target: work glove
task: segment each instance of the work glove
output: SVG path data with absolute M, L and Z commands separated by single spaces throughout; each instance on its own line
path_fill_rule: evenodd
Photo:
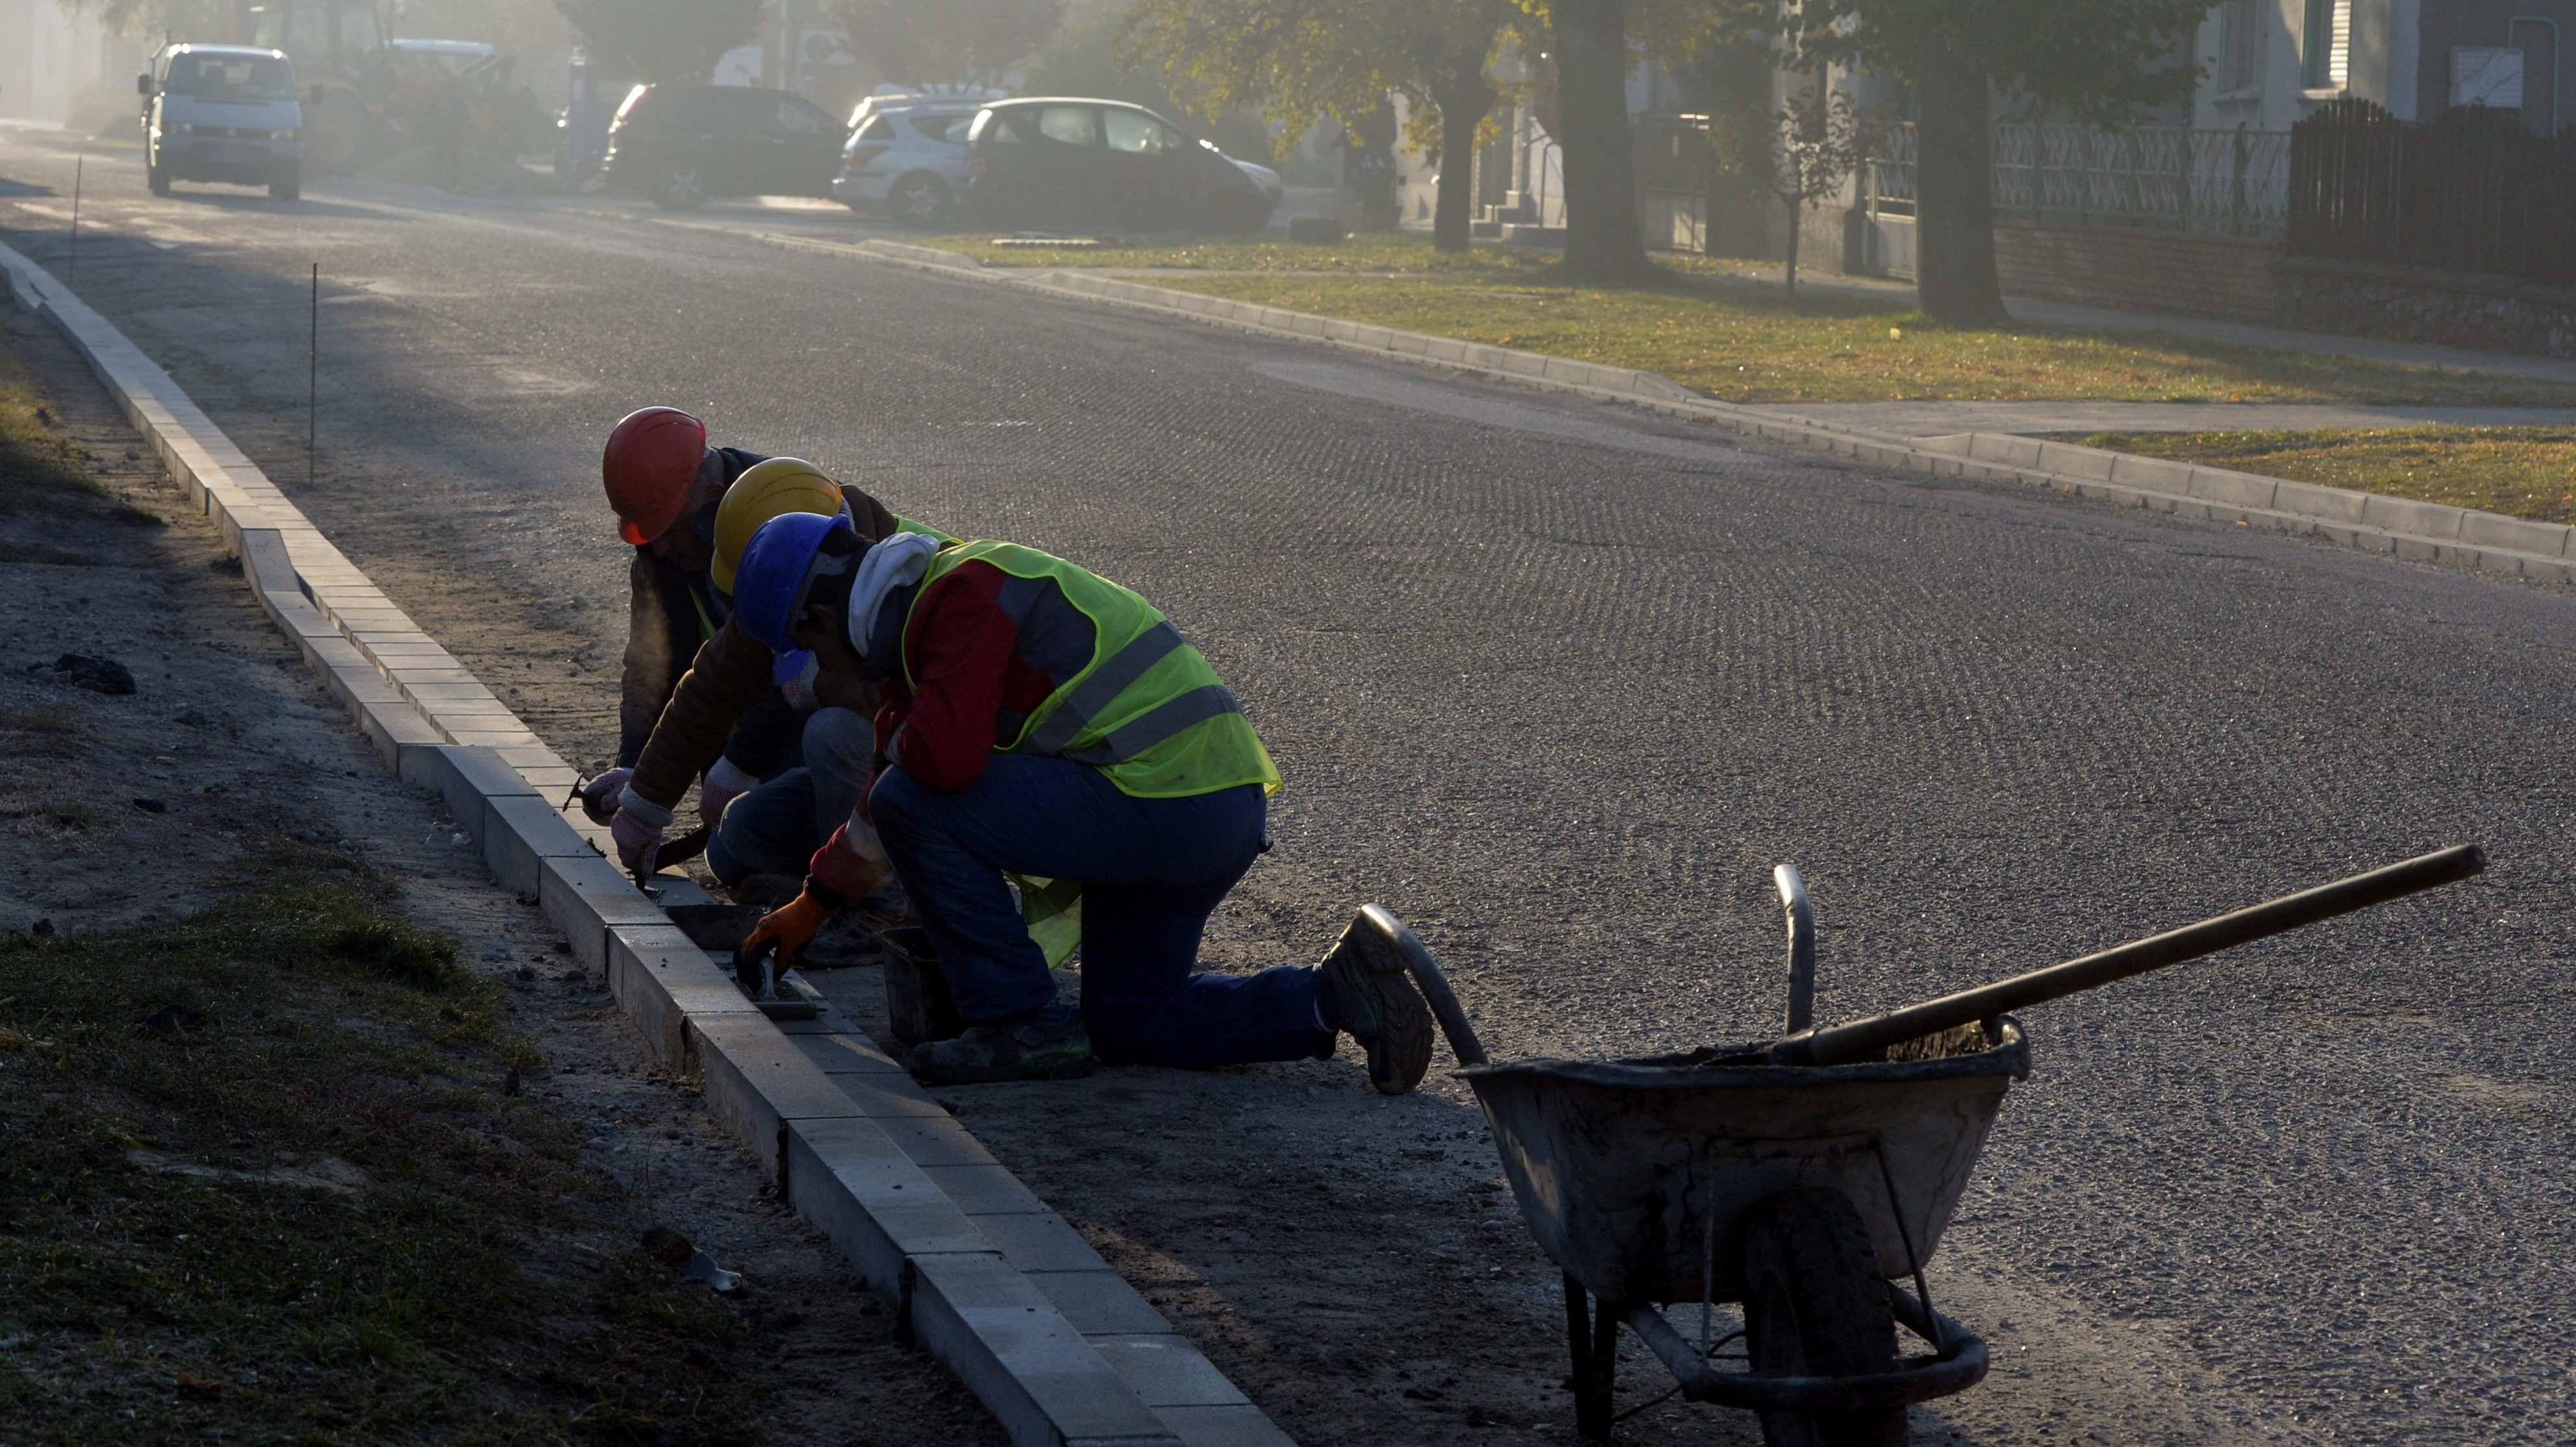
M 701 779 L 701 819 L 710 828 L 719 825 L 726 809 L 732 801 L 756 786 L 759 779 L 733 764 L 730 759 L 720 758 Z
M 585 815 L 593 824 L 606 825 L 610 822 L 618 807 L 618 802 L 631 776 L 632 769 L 621 767 L 608 770 L 580 787 L 579 796 Z
M 872 828 L 855 817 L 840 828 L 813 856 L 801 892 L 794 900 L 762 917 L 735 955 L 738 980 L 758 999 L 774 998 L 777 979 L 795 965 L 822 925 L 884 882 L 893 870 Z
M 642 798 L 629 786 L 619 797 L 619 809 L 610 822 L 610 833 L 621 864 L 631 872 L 650 874 L 664 834 L 672 820 L 672 810 Z

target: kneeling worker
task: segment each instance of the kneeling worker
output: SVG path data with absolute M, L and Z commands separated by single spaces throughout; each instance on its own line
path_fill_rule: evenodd
M 882 681 L 876 738 L 887 759 L 862 812 L 816 851 L 800 898 L 764 919 L 745 948 L 775 939 L 788 963 L 826 917 L 892 869 L 905 886 L 968 1027 L 960 1037 L 916 1047 L 913 1073 L 940 1084 L 1087 1075 L 1095 1061 L 1192 1067 L 1330 1056 L 1338 1032 L 1364 1045 L 1373 1082 L 1391 1094 L 1413 1088 L 1429 1066 L 1428 1009 L 1398 964 L 1339 949 L 1323 967 L 1278 967 L 1245 977 L 1197 971 L 1204 922 L 1266 845 L 1266 799 L 1280 777 L 1248 720 L 1203 657 L 1141 596 L 1064 560 L 1016 544 L 898 534 L 872 545 L 842 520 L 787 514 L 760 528 L 737 570 L 737 623 L 776 650 L 812 648 L 828 670 L 849 669 Z M 1079 883 L 1083 985 L 1080 1013 L 1062 1003 L 1003 873 Z

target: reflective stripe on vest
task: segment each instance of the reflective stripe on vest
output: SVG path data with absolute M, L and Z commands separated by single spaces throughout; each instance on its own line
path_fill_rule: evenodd
M 914 607 L 938 577 L 968 561 L 982 561 L 1013 577 L 1054 584 L 1041 607 L 1070 606 L 1087 621 L 1095 634 L 1090 664 L 1033 708 L 1015 738 L 996 740 L 996 751 L 1063 758 L 1099 768 L 1125 792 L 1138 797 L 1185 797 L 1256 782 L 1274 793 L 1281 784 L 1275 766 L 1236 701 L 1205 660 L 1158 611 L 1133 591 L 1049 554 L 1015 544 L 981 541 L 942 548 L 928 564 Z M 907 680 L 917 687 L 907 618 L 903 664 Z

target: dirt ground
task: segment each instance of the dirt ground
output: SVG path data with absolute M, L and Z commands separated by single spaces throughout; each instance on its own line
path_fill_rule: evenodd
M 7 343 L 51 392 L 51 409 L 109 498 L 69 518 L 54 510 L 0 515 L 0 929 L 83 934 L 179 917 L 205 905 L 225 865 L 289 839 L 353 852 L 400 883 L 399 905 L 418 921 L 455 938 L 473 967 L 509 984 L 515 1029 L 535 1042 L 546 1064 L 526 1085 L 585 1135 L 590 1167 L 622 1186 L 581 1233 L 543 1243 L 563 1259 L 631 1252 L 649 1223 L 668 1223 L 745 1277 L 747 1289 L 725 1300 L 744 1326 L 725 1372 L 753 1386 L 764 1408 L 746 1436 L 776 1443 L 996 1443 L 1002 1436 L 975 1401 L 932 1359 L 894 1341 L 889 1315 L 822 1238 L 777 1205 L 753 1156 L 718 1126 L 691 1085 L 656 1072 L 597 981 L 573 967 L 559 935 L 534 911 L 493 887 L 475 852 L 429 799 L 392 779 L 251 600 L 216 530 L 193 514 L 50 325 L 1 309 Z M 29 673 L 67 652 L 114 658 L 132 670 L 134 693 L 103 696 Z M 12 1339 L 6 1356 L 30 1370 L 44 1344 Z

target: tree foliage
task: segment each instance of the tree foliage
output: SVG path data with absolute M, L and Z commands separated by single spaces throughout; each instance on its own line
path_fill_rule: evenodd
M 1803 68 L 1858 67 L 1913 86 L 1917 121 L 1917 292 L 1924 310 L 1952 324 L 1991 324 L 2006 319 L 1996 273 L 1991 204 L 1991 97 L 2097 124 L 2130 121 L 2146 108 L 2186 97 L 2199 73 L 2187 43 L 2211 0 L 1804 0 L 1782 16 L 1796 64 Z
M 1064 19 L 1064 0 L 841 0 L 834 13 L 856 47 L 868 54 L 891 81 L 990 87 L 1047 42 Z
M 1773 118 L 1771 132 L 1740 162 L 1772 197 L 1787 207 L 1790 220 L 1784 289 L 1794 296 L 1803 222 L 1808 206 L 1835 197 L 1875 144 L 1878 129 L 1846 92 L 1801 86 Z
M 1503 0 L 1141 0 L 1128 13 L 1113 51 L 1122 66 L 1162 71 L 1182 106 L 1204 117 L 1258 108 L 1291 137 L 1328 118 L 1356 128 L 1394 93 L 1411 102 L 1415 141 L 1440 156 L 1440 192 L 1434 240 L 1446 249 L 1466 246 L 1473 144 L 1498 95 L 1488 65 L 1511 11 Z
M 581 35 L 593 61 L 608 70 L 631 75 L 644 82 L 703 82 L 711 76 L 717 58 L 757 36 L 764 0 L 554 0 L 555 5 Z

